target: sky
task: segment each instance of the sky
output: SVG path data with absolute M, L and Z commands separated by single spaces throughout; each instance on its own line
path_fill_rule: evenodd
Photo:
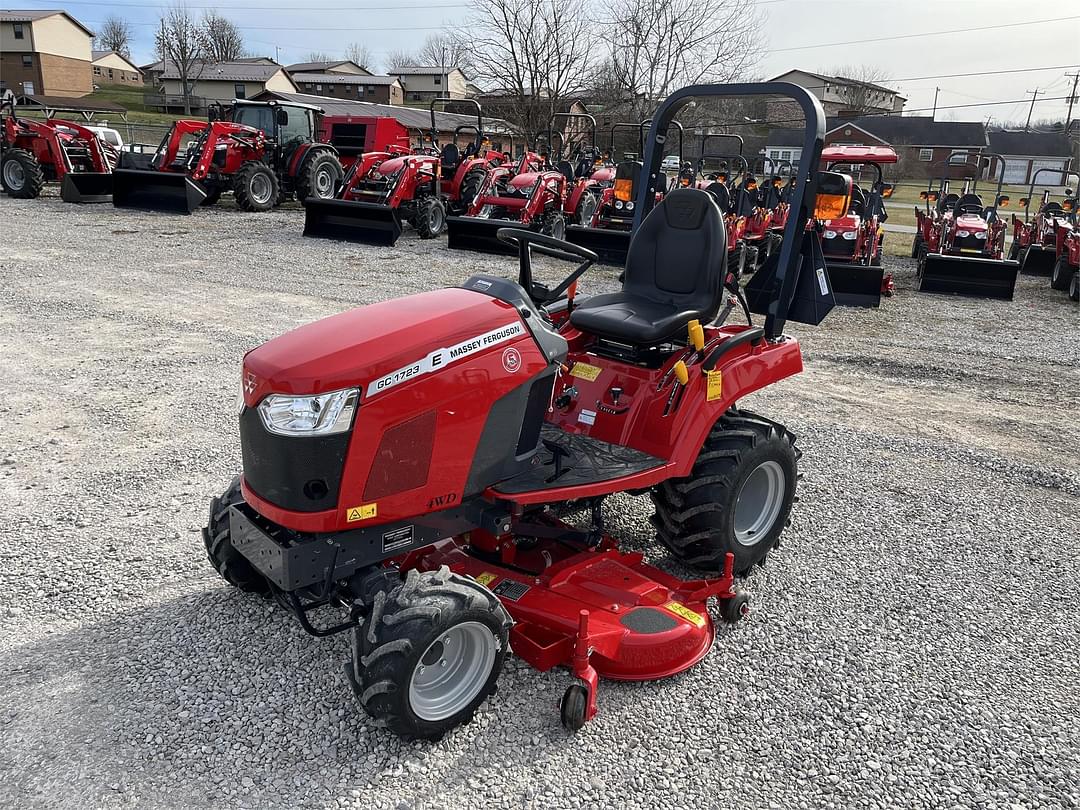
M 892 77 L 881 83 L 899 90 L 907 99 L 906 111 L 931 110 L 937 86 L 939 120 L 1024 122 L 1034 90 L 1040 91 L 1032 120 L 1064 118 L 1072 80 L 1064 74 L 1080 71 L 1080 1 L 1039 4 L 1015 0 L 754 0 L 765 20 L 756 74 L 768 79 L 795 67 L 822 73 L 843 65 L 868 65 Z M 212 7 L 239 24 L 249 50 L 287 64 L 300 61 L 313 49 L 340 57 L 350 42 L 366 43 L 379 66 L 391 51 L 417 48 L 426 36 L 462 22 L 469 11 L 468 0 L 306 0 L 187 0 L 188 8 L 197 15 Z M 140 65 L 153 60 L 153 33 L 163 4 L 149 4 L 126 0 L 111 3 L 88 0 L 69 0 L 58 5 L 92 29 L 113 13 L 130 21 L 135 31 L 133 58 Z M 8 0 L 8 8 L 41 8 L 45 3 Z M 1022 70 L 984 76 L 944 76 L 948 74 Z M 991 30 L 959 31 L 989 26 L 1002 26 Z M 595 4 L 599 18 L 600 0 L 586 0 Z M 955 31 L 927 37 L 930 32 Z

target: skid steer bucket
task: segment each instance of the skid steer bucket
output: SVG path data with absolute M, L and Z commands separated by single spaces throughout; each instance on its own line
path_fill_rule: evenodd
M 189 214 L 197 208 L 207 196 L 206 189 L 185 174 L 150 170 L 118 169 L 113 172 L 113 205 L 118 207 L 146 209 Z
M 967 256 L 951 256 L 940 254 L 927 254 L 919 275 L 919 290 L 923 292 L 948 293 L 977 297 L 1012 300 L 1019 266 L 1018 261 L 986 259 Z
M 397 212 L 388 205 L 342 200 L 325 200 L 310 198 L 304 202 L 305 216 L 304 236 L 335 239 L 346 241 L 388 246 L 394 245 L 402 233 L 402 225 Z
M 61 186 L 61 197 L 65 202 L 78 203 L 108 203 L 113 190 L 113 174 L 105 172 L 69 172 L 64 176 Z
M 884 270 L 880 267 L 866 266 L 858 264 L 827 262 L 828 275 L 831 281 L 836 304 L 841 306 L 878 307 L 880 303 Z
M 1050 276 L 1056 261 L 1055 249 L 1049 246 L 1031 245 L 1021 253 L 1019 272 L 1025 275 Z
M 578 226 L 568 226 L 566 233 L 567 241 L 595 252 L 599 257 L 599 263 L 618 266 L 624 266 L 627 258 L 631 235 L 630 231 L 626 231 Z
M 499 240 L 497 236 L 498 229 L 521 226 L 511 220 L 461 216 L 463 217 L 447 217 L 448 246 L 452 249 L 470 250 L 489 253 L 516 254 L 516 248 Z

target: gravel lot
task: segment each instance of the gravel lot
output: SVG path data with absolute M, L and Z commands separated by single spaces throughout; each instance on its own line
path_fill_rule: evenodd
M 280 610 L 227 588 L 205 561 L 199 535 L 209 500 L 240 467 L 234 410 L 241 353 L 296 325 L 360 304 L 458 282 L 478 268 L 510 273 L 511 264 L 406 237 L 392 250 L 301 239 L 301 214 L 294 210 L 256 216 L 211 209 L 186 218 L 0 197 L 0 368 L 3 374 L 0 503 L 6 519 L 0 550 L 0 806 L 15 808 L 241 807 L 250 808 L 711 808 L 1080 807 L 1080 339 L 1080 311 L 1043 279 L 1021 278 L 1014 303 L 916 295 L 911 261 L 893 259 L 900 293 L 877 311 L 837 310 L 819 329 L 791 325 L 803 341 L 808 371 L 755 397 L 752 406 L 793 428 L 804 451 L 801 499 L 779 554 L 745 583 L 756 601 L 748 621 L 720 631 L 711 656 L 684 675 L 656 684 L 603 684 L 599 717 L 574 738 L 562 731 L 555 706 L 570 677 L 564 670 L 539 675 L 514 658 L 475 721 L 436 744 L 406 744 L 369 724 L 341 675 L 346 639 L 311 640 Z M 645 499 L 626 498 L 608 511 L 619 535 L 670 567 L 647 528 Z M 598 272 L 592 287 L 611 284 L 611 272 Z

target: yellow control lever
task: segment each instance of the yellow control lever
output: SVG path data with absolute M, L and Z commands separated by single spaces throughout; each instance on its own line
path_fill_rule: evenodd
M 690 320 L 688 326 L 689 338 L 696 351 L 700 352 L 704 347 L 704 332 L 703 328 L 698 320 Z
M 689 375 L 687 368 L 684 362 L 680 360 L 674 365 L 674 373 L 679 383 L 684 386 L 688 383 Z

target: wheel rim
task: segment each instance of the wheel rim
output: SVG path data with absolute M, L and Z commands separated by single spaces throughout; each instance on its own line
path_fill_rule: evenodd
M 251 198 L 257 203 L 264 204 L 268 202 L 272 195 L 272 185 L 268 177 L 262 173 L 257 173 L 251 179 L 249 189 Z
M 315 189 L 318 196 L 324 198 L 329 198 L 333 196 L 335 183 L 333 172 L 326 167 L 316 172 L 315 183 Z
M 409 687 L 409 699 L 412 710 L 419 718 L 429 721 L 438 721 L 450 717 L 466 708 L 484 687 L 492 670 L 497 653 L 495 639 L 490 629 L 480 622 L 463 622 L 442 633 L 425 651 L 413 672 Z
M 25 172 L 18 160 L 13 159 L 8 161 L 4 164 L 3 175 L 6 184 L 12 191 L 20 191 L 25 183 Z
M 775 461 L 766 461 L 755 468 L 744 481 L 737 500 L 735 512 L 735 536 L 738 543 L 744 546 L 753 546 L 766 537 L 778 518 L 784 502 L 786 475 L 780 464 Z
M 443 227 L 444 217 L 444 213 L 442 207 L 436 204 L 431 206 L 429 214 L 429 227 L 432 233 L 440 233 Z
M 589 194 L 582 202 L 579 208 L 578 224 L 582 226 L 590 226 L 598 204 L 596 198 Z

